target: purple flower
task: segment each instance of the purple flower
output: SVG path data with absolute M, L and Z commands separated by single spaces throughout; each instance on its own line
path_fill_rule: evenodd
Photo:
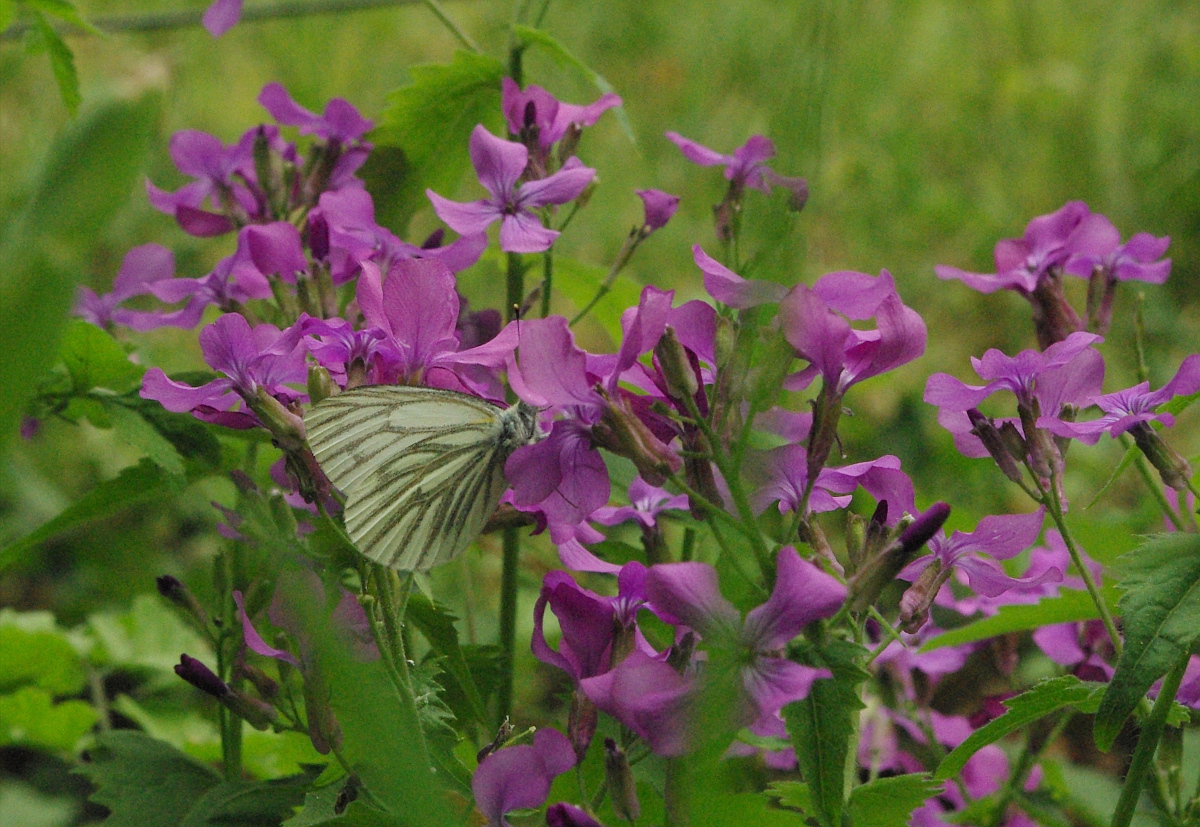
M 202 24 L 212 37 L 218 38 L 239 22 L 242 12 L 243 0 L 215 0 L 205 11 L 202 18 Z
M 1032 637 L 1035 644 L 1054 662 L 1069 668 L 1072 673 L 1084 680 L 1106 682 L 1112 678 L 1115 669 L 1109 663 L 1115 654 L 1108 632 L 1100 620 L 1046 625 L 1034 630 Z
M 514 135 L 521 135 L 523 131 L 536 126 L 538 142 L 543 151 L 547 150 L 564 136 L 571 126 L 584 127 L 593 125 L 606 110 L 622 105 L 621 97 L 613 93 L 607 93 L 590 105 L 583 106 L 567 104 L 559 101 L 539 86 L 531 85 L 522 91 L 512 79 L 507 77 L 502 80 L 502 107 L 510 133 Z
M 655 527 L 658 513 L 667 510 L 687 510 L 689 498 L 685 495 L 673 495 L 662 489 L 648 484 L 637 476 L 629 486 L 630 505 L 617 507 L 606 506 L 596 510 L 591 516 L 592 520 L 602 525 L 611 526 L 632 520 L 637 522 L 645 528 Z
M 674 215 L 677 210 L 680 199 L 679 197 L 656 189 L 648 189 L 635 191 L 644 204 L 643 232 L 648 233 L 660 229 L 665 226 Z
M 214 697 L 221 698 L 229 694 L 230 688 L 214 673 L 200 661 L 185 654 L 181 654 L 179 663 L 174 668 L 175 673 L 188 683 Z
M 533 744 L 512 746 L 491 752 L 476 769 L 472 778 L 472 790 L 476 806 L 488 820 L 489 827 L 511 827 L 505 815 L 512 810 L 540 807 L 545 801 L 554 778 L 572 768 L 576 762 L 576 756 L 567 738 L 554 729 L 540 729 L 535 733 Z
M 481 232 L 497 220 L 501 220 L 500 239 L 502 251 L 519 253 L 547 251 L 559 233 L 546 227 L 530 209 L 566 203 L 580 195 L 594 177 L 595 170 L 585 167 L 576 159 L 569 159 L 561 170 L 545 178 L 529 181 L 514 189 L 528 162 L 528 150 L 524 145 L 497 138 L 479 124 L 471 134 L 470 155 L 481 184 L 488 190 L 491 197 L 464 204 L 448 200 L 430 190 L 426 191 L 439 217 L 454 230 L 465 235 Z
M 246 646 L 257 654 L 283 661 L 299 669 L 300 663 L 296 657 L 286 650 L 278 649 L 267 644 L 262 638 L 246 614 L 242 591 L 235 590 L 232 595 L 237 608 L 238 617 L 243 629 L 243 638 Z
M 326 368 L 342 389 L 360 385 L 393 384 L 399 373 L 399 360 L 395 350 L 387 340 L 389 335 L 377 326 L 355 331 L 347 320 L 339 318 L 317 319 L 303 314 L 298 321 L 308 339 L 307 350 L 322 367 Z
M 1091 397 L 1090 403 L 1099 407 L 1104 414 L 1097 419 L 1081 422 L 1068 422 L 1054 418 L 1045 424 L 1048 430 L 1060 436 L 1075 438 L 1086 444 L 1094 444 L 1102 433 L 1107 433 L 1114 439 L 1139 423 L 1157 421 L 1170 428 L 1174 423 L 1174 417 L 1170 412 L 1156 413 L 1155 408 L 1175 397 L 1195 393 L 1200 387 L 1200 355 L 1191 355 L 1184 360 L 1174 377 L 1157 391 L 1149 392 L 1149 381 L 1118 392 Z
M 896 456 L 886 455 L 875 460 L 834 468 L 821 468 L 808 500 L 808 512 L 821 513 L 847 507 L 854 491 L 862 487 L 879 502 L 887 501 L 889 507 L 886 525 L 895 525 L 904 514 L 915 512 L 913 484 L 900 467 L 900 461 Z M 761 473 L 764 478 L 751 499 L 757 511 L 764 510 L 771 503 L 777 501 L 780 512 L 793 511 L 800 506 L 807 482 L 807 453 L 801 444 L 791 444 L 766 452 L 761 459 Z
M 736 608 L 719 593 L 717 571 L 707 564 L 687 562 L 652 566 L 646 580 L 646 596 L 667 621 L 694 629 L 709 645 L 741 652 L 741 688 L 748 722 L 777 711 L 788 703 L 805 698 L 814 680 L 831 675 L 827 670 L 803 666 L 780 656 L 782 649 L 812 621 L 834 615 L 846 597 L 845 586 L 800 557 L 790 545 L 778 552 L 775 588 L 767 602 L 749 612 L 744 620 Z
M 908 565 L 896 577 L 914 582 L 914 587 L 907 591 L 901 601 L 901 618 L 907 631 L 915 631 L 927 619 L 929 607 L 942 586 L 956 569 L 965 573 L 972 590 L 990 597 L 998 596 L 1011 588 L 1031 586 L 1063 580 L 1062 568 L 1052 567 L 1031 578 L 1020 579 L 1009 576 L 995 561 L 1010 559 L 1031 546 L 1041 531 L 1045 511 L 1042 507 L 1030 514 L 989 516 L 982 519 L 972 533 L 956 531 L 948 538 L 940 531 L 927 541 L 931 554 L 919 558 Z
M 779 302 L 788 292 L 788 288 L 783 285 L 766 281 L 744 279 L 707 255 L 699 245 L 694 245 L 692 249 L 695 263 L 704 273 L 704 283 L 706 291 L 717 301 L 735 309 L 746 309 L 763 304 Z
M 304 383 L 307 377 L 300 326 L 294 326 L 283 332 L 271 325 L 260 325 L 252 330 L 241 314 L 231 313 L 223 316 L 200 332 L 199 340 L 206 363 L 226 376 L 197 387 L 171 381 L 159 367 L 148 370 L 143 379 L 142 398 L 158 400 L 164 407 L 173 412 L 192 412 L 197 418 L 235 428 L 249 428 L 261 424 L 252 412 L 231 410 L 241 401 L 254 398 L 261 388 L 287 404 L 302 399 L 302 394 L 287 387 L 285 383 Z
M 739 189 L 746 186 L 765 192 L 769 191 L 773 173 L 765 163 L 776 154 L 774 144 L 764 136 L 753 135 L 731 155 L 722 154 L 674 132 L 665 133 L 667 138 L 677 145 L 687 159 L 702 166 L 713 166 L 724 165 L 724 177 L 730 181 L 732 186 Z
M 1037 288 L 1039 280 L 1045 277 L 1052 268 L 1061 267 L 1073 252 L 1068 246 L 1071 235 L 1091 213 L 1083 201 L 1072 201 L 1053 213 L 1037 217 L 1030 221 L 1020 239 L 1004 239 L 996 244 L 994 251 L 996 274 L 971 273 L 953 267 L 940 265 L 934 268 L 938 277 L 945 280 L 956 279 L 983 293 L 990 293 L 1000 289 L 1013 289 L 1023 294 L 1030 294 Z
M 798 356 L 811 362 L 809 368 L 788 378 L 786 386 L 790 390 L 803 390 L 819 372 L 829 392 L 839 398 L 854 384 L 912 361 L 925 352 L 926 328 L 920 316 L 901 302 L 889 271 L 883 270 L 878 278 L 851 271 L 834 272 L 821 277 L 812 287 L 797 285 L 781 299 L 779 316 L 782 330 Z M 851 328 L 851 322 L 875 318 L 878 327 L 874 331 Z
M 546 812 L 546 823 L 548 827 L 604 827 L 585 811 L 574 805 L 564 802 L 559 802 L 549 807 Z
M 299 127 L 300 134 L 312 134 L 324 140 L 345 143 L 357 141 L 374 126 L 373 122 L 362 117 L 354 106 L 342 98 L 333 98 L 326 105 L 323 115 L 319 116 L 296 103 L 280 83 L 270 83 L 262 89 L 258 101 L 278 123 Z
M 1163 259 L 1170 242 L 1169 237 L 1156 237 L 1148 233 L 1137 233 L 1122 246 L 1119 233 L 1105 216 L 1093 213 L 1083 220 L 1070 239 L 1069 248 L 1070 256 L 1063 268 L 1065 272 L 1088 279 L 1097 270 L 1101 270 L 1109 281 L 1140 281 L 1153 284 L 1163 284 L 1169 276 L 1171 259 Z
M 157 244 L 148 244 L 131 249 L 125 256 L 110 293 L 99 295 L 87 287 L 80 286 L 74 313 L 91 323 L 104 328 L 117 324 L 138 331 L 146 331 L 166 326 L 190 328 L 198 322 L 202 306 L 193 305 L 174 311 L 139 311 L 120 307 L 127 299 L 156 291 L 159 285 L 173 283 L 174 259 L 171 251 Z
M 693 677 L 681 674 L 665 662 L 636 649 L 611 671 L 580 681 L 580 688 L 595 706 L 611 715 L 646 741 L 656 755 L 677 756 L 688 752 L 690 739 L 689 725 L 693 717 L 696 683 Z

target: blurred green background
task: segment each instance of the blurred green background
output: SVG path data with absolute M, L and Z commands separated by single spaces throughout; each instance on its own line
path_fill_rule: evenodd
M 748 195 L 746 249 L 758 255 L 755 275 L 795 284 L 840 269 L 894 273 L 902 295 L 928 321 L 930 346 L 924 359 L 853 391 L 844 435 L 851 460 L 896 452 L 917 481 L 919 505 L 946 498 L 957 509 L 951 525 L 969 526 L 981 514 L 1030 508 L 987 462 L 959 458 L 920 398 L 926 375 L 943 369 L 971 382 L 968 357 L 992 346 L 1011 352 L 1034 345 L 1027 304 L 1013 294 L 985 297 L 932 275 L 938 262 L 988 273 L 996 240 L 1020 235 L 1027 221 L 1077 198 L 1109 216 L 1125 237 L 1140 231 L 1172 236 L 1173 275 L 1166 287 L 1122 290 L 1108 344 L 1109 390 L 1133 384 L 1133 296 L 1145 292 L 1145 331 L 1154 386 L 1170 378 L 1182 357 L 1197 349 L 1200 243 L 1200 5 L 1180 2 L 866 2 L 553 0 L 542 25 L 621 93 L 635 142 L 610 114 L 585 134 L 579 154 L 599 171 L 601 188 L 555 249 L 586 263 L 606 268 L 642 211 L 632 191 L 653 186 L 683 196 L 672 223 L 643 246 L 623 277 L 697 296 L 701 287 L 690 249 L 695 242 L 716 253 L 710 210 L 725 190 L 719 170 L 693 167 L 662 134 L 671 129 L 727 153 L 758 132 L 776 141 L 776 171 L 808 178 L 812 198 L 798 218 L 784 214 L 781 196 Z M 280 81 L 301 104 L 318 111 L 330 97 L 343 96 L 374 118 L 414 63 L 449 62 L 457 42 L 423 6 L 239 25 L 218 41 L 200 29 L 71 38 L 85 98 L 81 119 L 106 101 L 151 97 L 158 102 L 143 174 L 167 189 L 183 183 L 166 153 L 169 136 L 179 129 L 204 129 L 229 142 L 267 116 L 254 100 L 264 83 Z M 229 499 L 227 485 L 194 485 L 177 502 L 149 505 L 45 545 L 34 559 L 0 579 L 0 606 L 54 609 L 68 626 L 99 607 L 126 604 L 164 571 L 199 578 L 218 543 L 212 499 Z M 0 465 L 0 545 L 24 534 L 138 457 L 95 428 L 48 421 L 37 439 L 12 445 Z M 72 127 L 44 57 L 0 40 L 0 213 L 10 231 L 31 197 L 53 139 Z M 155 240 L 175 250 L 178 276 L 201 276 L 233 249 L 233 238 L 195 239 L 149 207 L 136 182 L 77 248 L 65 248 L 55 265 L 98 290 L 107 289 L 129 247 Z M 1128 533 L 1159 526 L 1135 479 L 1121 480 L 1085 518 L 1100 557 L 1120 549 L 1103 528 L 1119 521 Z M 506 55 L 511 4 L 460 0 L 445 7 L 493 56 Z M 173 370 L 199 367 L 194 332 L 168 330 L 137 337 L 144 362 Z M 1121 453 L 1107 444 L 1072 454 L 1078 507 L 1091 500 Z M 526 76 L 568 102 L 589 102 L 598 94 L 542 57 L 529 55 Z M 88 17 L 178 8 L 164 3 L 82 2 Z M 81 192 L 108 182 L 102 161 L 78 172 Z M 497 567 L 486 562 L 476 584 L 485 617 Z M 419 241 L 436 223 L 429 210 L 415 218 L 408 238 Z M 1184 415 L 1176 445 L 1193 454 L 1195 430 Z M 590 348 L 613 347 L 599 326 L 580 331 Z M 477 184 L 464 178 L 459 197 L 477 197 Z M 487 295 L 485 270 L 470 281 Z M 541 574 L 532 569 L 525 580 L 533 593 Z

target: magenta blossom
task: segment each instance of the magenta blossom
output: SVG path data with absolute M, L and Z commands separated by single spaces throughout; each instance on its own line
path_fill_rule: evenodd
M 622 105 L 621 97 L 613 93 L 607 93 L 590 105 L 583 106 L 567 104 L 559 101 L 538 85 L 529 85 L 523 92 L 511 78 L 502 79 L 502 106 L 510 134 L 517 135 L 536 127 L 538 143 L 544 152 L 562 138 L 570 127 L 584 127 L 593 125 L 606 110 Z
M 688 562 L 657 565 L 651 568 L 646 583 L 647 597 L 664 619 L 697 632 L 709 646 L 741 652 L 741 687 L 746 723 L 775 712 L 787 704 L 806 697 L 814 680 L 831 675 L 827 670 L 803 666 L 781 656 L 783 648 L 812 621 L 832 616 L 845 600 L 846 586 L 800 557 L 790 545 L 778 553 L 775 587 L 768 601 L 742 617 L 738 610 L 719 593 L 717 571 L 707 564 Z
M 202 18 L 202 24 L 212 37 L 218 38 L 239 22 L 242 12 L 243 0 L 215 0 L 205 11 Z
M 788 378 L 785 387 L 791 390 L 804 389 L 819 372 L 830 395 L 840 398 L 850 386 L 910 362 L 925 353 L 926 327 L 919 314 L 901 302 L 889 271 L 883 270 L 878 278 L 851 271 L 834 272 L 821 277 L 812 287 L 797 285 L 781 299 L 779 316 L 782 330 L 798 356 L 810 362 L 810 367 Z M 850 322 L 876 319 L 877 328 L 873 330 L 855 329 Z
M 590 519 L 602 525 L 612 526 L 629 521 L 636 521 L 644 528 L 653 528 L 656 524 L 658 514 L 667 510 L 687 510 L 689 498 L 685 495 L 673 495 L 661 488 L 650 485 L 637 476 L 630 485 L 628 492 L 631 505 L 618 507 L 604 506 L 593 513 Z
M 721 154 L 675 132 L 665 132 L 667 138 L 677 145 L 687 159 L 701 166 L 724 166 L 724 175 L 734 189 L 746 187 L 768 192 L 772 184 L 782 182 L 778 176 L 766 166 L 766 162 L 776 154 L 773 142 L 761 135 L 753 135 L 731 155 Z
M 677 210 L 680 198 L 657 189 L 637 190 L 636 193 L 643 203 L 644 209 L 643 232 L 647 234 L 652 231 L 660 229 L 666 225 L 674 215 Z
M 888 502 L 887 525 L 895 525 L 904 514 L 915 512 L 913 484 L 900 467 L 900 461 L 896 456 L 886 455 L 875 460 L 834 468 L 821 468 L 807 502 L 808 513 L 820 513 L 847 507 L 854 491 L 861 487 L 879 502 Z M 807 484 L 807 453 L 802 445 L 791 443 L 763 454 L 761 471 L 764 479 L 753 495 L 752 502 L 758 512 L 777 500 L 780 512 L 794 511 L 799 507 Z
M 497 138 L 480 125 L 475 127 L 470 140 L 470 155 L 481 184 L 488 190 L 490 197 L 465 204 L 448 200 L 428 189 L 427 193 L 439 217 L 454 230 L 465 235 L 481 232 L 497 220 L 501 220 L 500 239 L 501 249 L 507 252 L 527 253 L 546 251 L 560 233 L 545 227 L 532 209 L 566 203 L 579 196 L 595 176 L 595 170 L 585 167 L 576 159 L 571 159 L 557 172 L 545 178 L 526 182 L 514 190 L 528 162 L 528 150 L 524 145 Z
M 512 827 L 505 816 L 512 810 L 538 808 L 545 802 L 554 778 L 572 768 L 576 762 L 574 750 L 566 737 L 554 729 L 540 729 L 535 733 L 532 745 L 519 745 L 502 748 L 487 755 L 474 772 L 471 786 L 476 806 L 488 820 L 488 827 Z
M 242 315 L 231 313 L 223 316 L 201 331 L 199 339 L 206 363 L 226 376 L 197 387 L 171 381 L 159 367 L 148 370 L 143 379 L 142 398 L 158 400 L 166 409 L 175 412 L 192 412 L 197 418 L 235 428 L 249 428 L 261 424 L 253 413 L 234 409 L 241 401 L 252 399 L 262 390 L 286 404 L 304 399 L 302 394 L 288 387 L 288 383 L 303 383 L 307 379 L 301 330 L 298 325 L 281 332 L 272 325 L 260 325 L 252 330 Z
M 717 301 L 735 309 L 745 309 L 768 303 L 777 303 L 789 292 L 786 286 L 772 282 L 744 279 L 706 254 L 699 245 L 694 245 L 692 249 L 695 263 L 704 274 L 704 283 L 706 291 Z
M 612 670 L 580 681 L 580 688 L 597 708 L 611 715 L 646 741 L 652 751 L 659 755 L 674 756 L 685 754 L 690 746 L 690 723 L 694 718 L 696 681 L 693 676 L 682 674 L 662 660 L 636 649 Z
M 1065 272 L 1088 279 L 1099 269 L 1108 281 L 1140 281 L 1152 284 L 1163 284 L 1170 274 L 1171 259 L 1163 259 L 1170 242 L 1169 237 L 1156 237 L 1148 233 L 1137 233 L 1121 245 L 1119 232 L 1104 215 L 1093 213 L 1083 220 L 1068 244 L 1070 257 L 1064 266 Z
M 74 313 L 89 322 L 103 328 L 119 325 L 138 331 L 146 331 L 163 327 L 191 328 L 198 322 L 202 306 L 190 306 L 174 311 L 139 311 L 119 306 L 130 298 L 155 292 L 157 287 L 174 282 L 174 257 L 171 251 L 157 244 L 147 244 L 132 249 L 125 255 L 111 292 L 101 295 L 84 286 L 79 287 Z
M 342 98 L 333 98 L 326 105 L 323 115 L 319 116 L 296 103 L 280 83 L 269 83 L 262 89 L 258 101 L 278 123 L 299 127 L 300 134 L 312 134 L 324 140 L 346 143 L 360 140 L 373 126 L 373 122 L 362 117 L 355 107 Z

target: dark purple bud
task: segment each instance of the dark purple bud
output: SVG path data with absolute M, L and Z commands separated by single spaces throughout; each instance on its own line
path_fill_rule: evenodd
M 170 575 L 164 575 L 156 578 L 156 585 L 159 592 L 164 598 L 185 611 L 192 621 L 194 621 L 201 630 L 206 632 L 210 631 L 210 617 L 203 607 L 180 580 Z
M 886 524 L 889 509 L 887 500 L 881 500 L 877 505 L 871 517 L 867 522 L 864 531 L 859 524 L 852 524 L 852 529 L 847 538 L 851 561 L 857 567 L 881 554 L 888 543 L 890 531 Z M 853 534 L 857 543 L 850 538 Z
M 928 541 L 943 526 L 951 510 L 945 502 L 937 502 L 918 517 L 901 533 L 900 537 L 885 548 L 882 552 L 867 558 L 850 582 L 849 604 L 852 610 L 857 613 L 865 612 Z
M 939 501 L 931 505 L 928 509 L 915 519 L 911 525 L 903 532 L 899 540 L 902 553 L 910 555 L 924 546 L 944 524 L 948 518 L 951 509 L 947 503 Z
M 445 233 L 445 228 L 438 228 L 431 233 L 420 245 L 422 250 L 431 250 L 439 248 L 443 245 Z
M 976 409 L 972 408 L 966 412 L 972 424 L 972 431 L 980 440 L 990 455 L 1007 478 L 1014 482 L 1020 483 L 1022 479 L 1021 471 L 1014 457 L 1010 452 L 1000 431 L 991 420 Z M 1021 456 L 1026 452 L 1022 451 Z
M 156 578 L 156 586 L 160 594 L 165 598 L 175 603 L 180 604 L 182 600 L 187 593 L 186 587 L 176 577 L 169 575 L 163 575 Z
M 214 673 L 200 661 L 185 654 L 181 654 L 180 663 L 174 667 L 175 673 L 181 678 L 195 687 L 219 699 L 223 699 L 231 693 L 230 688 Z
M 580 807 L 564 802 L 559 802 L 549 807 L 546 812 L 546 824 L 550 827 L 605 827 Z
M 313 259 L 320 262 L 327 261 L 330 252 L 329 225 L 323 213 L 318 210 L 309 214 L 307 225 L 307 240 Z
M 530 100 L 526 104 L 523 115 L 523 129 L 530 129 L 536 125 L 536 117 L 537 111 L 534 101 Z
M 665 226 L 674 215 L 678 207 L 680 197 L 655 189 L 635 191 L 637 195 L 642 199 L 644 206 L 643 234 L 646 235 Z
M 1166 443 L 1158 432 L 1153 429 L 1148 421 L 1135 423 L 1129 430 L 1130 435 L 1151 464 L 1157 469 L 1164 484 L 1177 491 L 1185 491 L 1192 476 L 1192 470 L 1189 463 Z
M 696 643 L 696 636 L 693 631 L 688 631 L 678 642 L 672 645 L 668 652 L 666 664 L 682 675 L 690 664 Z
M 626 755 L 611 737 L 604 740 L 605 752 L 605 774 L 610 798 L 614 811 L 620 819 L 633 823 L 640 817 L 640 805 L 636 792 L 636 787 Z
M 239 469 L 235 469 L 230 472 L 230 478 L 240 493 L 247 495 L 253 495 L 258 494 L 259 490 L 257 484 L 244 472 Z

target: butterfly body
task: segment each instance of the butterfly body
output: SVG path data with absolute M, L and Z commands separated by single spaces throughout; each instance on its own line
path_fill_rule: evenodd
M 348 534 L 365 556 L 386 566 L 402 570 L 425 570 L 455 557 L 480 533 L 508 485 L 503 470 L 511 452 L 538 439 L 536 409 L 522 402 L 504 410 L 476 397 L 450 390 L 402 386 L 368 386 L 347 391 L 317 403 L 304 417 L 309 443 L 323 472 L 346 496 L 344 517 Z

